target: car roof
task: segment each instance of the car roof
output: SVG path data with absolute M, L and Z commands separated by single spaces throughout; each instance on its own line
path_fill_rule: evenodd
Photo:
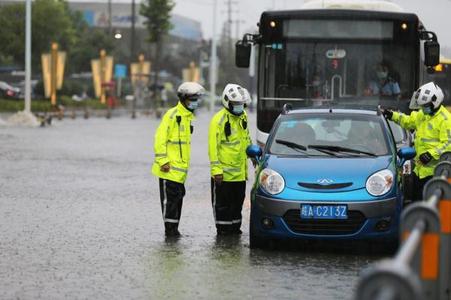
M 336 108 L 303 108 L 301 109 L 297 109 L 291 110 L 286 113 L 286 115 L 300 114 L 311 113 L 338 113 L 345 114 L 343 113 L 350 114 L 371 115 L 376 115 L 379 113 L 375 110 L 366 109 Z

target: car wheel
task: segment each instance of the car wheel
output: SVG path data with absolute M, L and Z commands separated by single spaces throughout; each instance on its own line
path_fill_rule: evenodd
M 374 254 L 381 255 L 381 254 L 390 256 L 395 255 L 399 247 L 399 240 L 397 239 L 391 239 L 387 240 L 382 240 L 370 241 L 369 246 L 369 252 L 370 254 Z
M 264 240 L 260 237 L 257 236 L 253 233 L 252 226 L 251 224 L 249 239 L 249 244 L 251 249 L 254 249 L 263 248 L 264 242 Z
M 249 228 L 249 244 L 251 249 L 263 248 L 263 247 L 265 244 L 265 239 L 255 234 L 255 230 L 253 224 L 252 218 L 251 217 Z
M 403 186 L 404 206 L 410 203 L 411 203 L 412 200 L 414 195 L 414 178 L 412 174 L 407 174 L 402 176 Z

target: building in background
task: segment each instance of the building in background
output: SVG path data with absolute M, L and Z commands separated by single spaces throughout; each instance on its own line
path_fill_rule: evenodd
M 103 29 L 108 33 L 115 37 L 115 52 L 114 50 L 115 63 L 127 64 L 138 59 L 138 54 L 143 53 L 147 59 L 152 57 L 152 46 L 146 42 L 147 35 L 147 31 L 144 24 L 145 18 L 139 14 L 141 2 L 140 0 L 136 0 L 135 11 L 135 54 L 133 58 L 131 55 L 131 47 L 132 7 L 131 0 L 127 3 L 111 0 L 111 9 L 107 0 L 88 1 L 66 0 L 71 10 L 81 12 L 85 20 L 90 27 Z M 162 60 L 163 64 L 161 69 L 181 78 L 182 69 L 188 66 L 191 61 L 199 62 L 199 48 L 205 46 L 200 22 L 180 15 L 172 14 L 171 21 L 173 27 L 165 41 Z M 0 5 L 6 5 L 14 3 L 23 3 L 23 0 L 0 0 Z

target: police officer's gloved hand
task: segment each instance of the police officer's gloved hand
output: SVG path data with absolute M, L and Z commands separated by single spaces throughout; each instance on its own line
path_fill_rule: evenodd
M 392 111 L 388 109 L 384 109 L 382 112 L 382 113 L 386 119 L 391 120 L 393 115 L 393 111 Z
M 419 157 L 419 158 L 422 164 L 426 165 L 427 164 L 431 161 L 433 157 L 432 156 L 429 152 L 426 152 L 422 154 Z

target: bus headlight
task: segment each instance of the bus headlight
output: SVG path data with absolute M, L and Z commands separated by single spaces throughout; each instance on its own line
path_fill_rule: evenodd
M 374 196 L 380 196 L 386 193 L 390 190 L 392 186 L 394 181 L 393 178 L 394 178 L 393 174 L 390 170 L 386 169 L 375 173 L 368 178 L 366 182 L 366 188 L 369 194 L 373 195 Z
M 278 194 L 283 191 L 283 190 L 285 186 L 285 182 L 283 178 L 280 174 L 273 170 L 268 168 L 264 168 L 266 169 L 262 170 L 259 176 L 259 182 L 261 187 L 268 193 L 273 195 Z

